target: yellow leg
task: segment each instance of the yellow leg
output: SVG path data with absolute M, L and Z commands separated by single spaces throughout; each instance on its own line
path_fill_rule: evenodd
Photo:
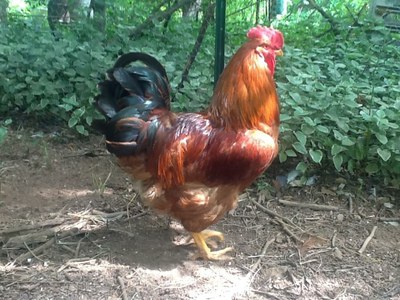
M 191 233 L 193 239 L 199 250 L 199 254 L 195 255 L 191 258 L 196 259 L 200 257 L 206 260 L 219 260 L 228 259 L 225 255 L 227 252 L 233 251 L 233 247 L 228 247 L 224 249 L 216 251 L 211 251 L 207 244 L 206 240 L 212 237 L 215 237 L 222 241 L 224 240 L 224 236 L 221 232 L 209 230 L 206 230 L 199 233 Z

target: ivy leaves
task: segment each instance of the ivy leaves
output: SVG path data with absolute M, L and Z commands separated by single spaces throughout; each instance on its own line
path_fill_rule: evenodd
M 314 41 L 313 52 L 290 48 L 286 49 L 282 67 L 277 68 L 277 83 L 282 107 L 281 150 L 279 156 L 280 161 L 284 161 L 291 157 L 302 157 L 297 169 L 306 172 L 311 166 L 316 164 L 356 174 L 382 175 L 387 182 L 400 176 L 400 132 L 398 122 L 400 118 L 400 74 L 395 64 L 389 65 L 384 62 L 399 60 L 400 51 L 397 47 L 371 48 L 368 39 L 359 39 L 357 43 L 350 41 L 335 41 L 340 44 L 340 49 Z M 317 58 L 314 53 L 325 53 Z

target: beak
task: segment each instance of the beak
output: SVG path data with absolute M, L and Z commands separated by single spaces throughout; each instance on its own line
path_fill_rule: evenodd
M 275 55 L 278 56 L 283 56 L 283 52 L 280 48 L 279 50 L 275 50 Z

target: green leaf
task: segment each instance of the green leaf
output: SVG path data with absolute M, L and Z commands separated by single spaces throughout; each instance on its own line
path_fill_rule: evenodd
M 40 102 L 40 108 L 42 109 L 46 107 L 49 103 L 48 99 L 46 98 L 42 98 Z
M 334 156 L 339 153 L 345 150 L 346 150 L 346 148 L 340 145 L 336 144 L 334 144 L 333 146 L 332 144 L 331 151 L 331 155 Z
M 307 165 L 303 162 L 299 162 L 296 167 L 296 170 L 302 172 L 300 173 L 305 173 L 307 169 Z
M 337 126 L 345 132 L 347 132 L 349 129 L 348 123 L 347 125 L 348 120 L 346 121 L 342 119 L 341 119 L 336 122 Z
M 334 165 L 337 171 L 340 171 L 341 169 L 341 167 L 343 162 L 343 158 L 341 154 L 336 154 L 338 155 L 333 156 L 333 159 Z
M 79 125 L 78 125 L 75 127 L 78 132 L 83 135 L 88 135 L 87 129 L 86 131 L 84 127 L 85 126 Z
M 316 127 L 319 132 L 320 130 L 320 132 L 328 134 L 330 131 L 328 128 L 322 125 L 317 125 L 317 127 Z
M 285 151 L 286 155 L 289 157 L 297 157 L 297 156 L 296 152 L 290 149 L 289 149 Z
M 370 164 L 369 162 L 365 169 L 367 173 L 372 174 L 377 173 L 379 170 L 378 164 L 374 162 L 370 162 Z
M 338 63 L 334 65 L 336 66 L 334 67 L 339 68 L 346 68 L 346 65 L 342 63 Z
M 303 80 L 300 76 L 296 76 L 286 75 L 286 77 L 291 84 L 296 85 L 300 85 L 303 81 Z
M 280 153 L 279 151 L 279 160 L 281 163 L 286 161 L 287 159 L 287 154 L 286 156 L 285 152 L 281 151 Z
M 347 146 L 352 146 L 356 143 L 352 141 L 349 137 L 345 136 L 344 136 L 342 140 L 342 145 Z
M 280 117 L 280 121 L 283 122 L 291 119 L 291 116 L 287 114 L 281 114 Z
M 385 145 L 388 141 L 387 136 L 379 133 L 375 133 L 376 138 L 378 139 L 380 143 Z
M 320 163 L 323 157 L 323 152 L 320 150 L 311 150 L 313 149 L 309 150 L 309 153 L 313 161 L 317 163 Z
M 377 151 L 378 155 L 382 158 L 382 160 L 386 162 L 387 161 L 389 160 L 391 156 L 391 152 L 385 149 L 378 148 Z
M 304 145 L 299 142 L 296 142 L 292 144 L 293 148 L 299 153 L 303 154 L 307 154 L 307 151 Z
M 301 126 L 301 130 L 304 134 L 309 135 L 313 134 L 315 131 L 315 127 L 311 126 L 307 124 L 302 124 Z
M 377 86 L 374 87 L 374 92 L 377 93 L 384 93 L 385 92 L 385 88 Z
M 289 94 L 293 99 L 294 100 L 299 103 L 301 103 L 301 97 L 299 93 L 293 92 L 289 92 Z
M 86 123 L 90 126 L 91 125 L 93 121 L 93 117 L 91 116 L 87 116 L 86 119 Z
M 309 117 L 305 117 L 304 120 L 307 124 L 311 126 L 315 126 L 315 122 Z
M 344 136 L 339 132 L 337 130 L 333 130 L 335 139 L 341 141 L 342 141 Z
M 299 131 L 295 131 L 294 134 L 297 138 L 300 143 L 304 146 L 306 144 L 307 138 L 307 137 L 303 132 Z
M 68 122 L 68 126 L 71 128 L 75 126 L 78 122 L 78 119 L 74 117 L 71 117 Z

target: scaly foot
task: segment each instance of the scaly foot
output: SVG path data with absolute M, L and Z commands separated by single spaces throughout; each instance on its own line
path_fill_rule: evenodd
M 221 260 L 230 259 L 230 257 L 225 255 L 228 252 L 233 251 L 233 247 L 228 247 L 224 249 L 216 251 L 211 251 L 208 245 L 206 240 L 210 238 L 215 237 L 222 241 L 224 240 L 224 236 L 221 232 L 209 230 L 205 230 L 199 233 L 191 233 L 194 241 L 199 249 L 199 253 L 192 256 L 192 259 L 202 258 L 205 260 Z M 207 242 L 210 243 L 210 241 Z

